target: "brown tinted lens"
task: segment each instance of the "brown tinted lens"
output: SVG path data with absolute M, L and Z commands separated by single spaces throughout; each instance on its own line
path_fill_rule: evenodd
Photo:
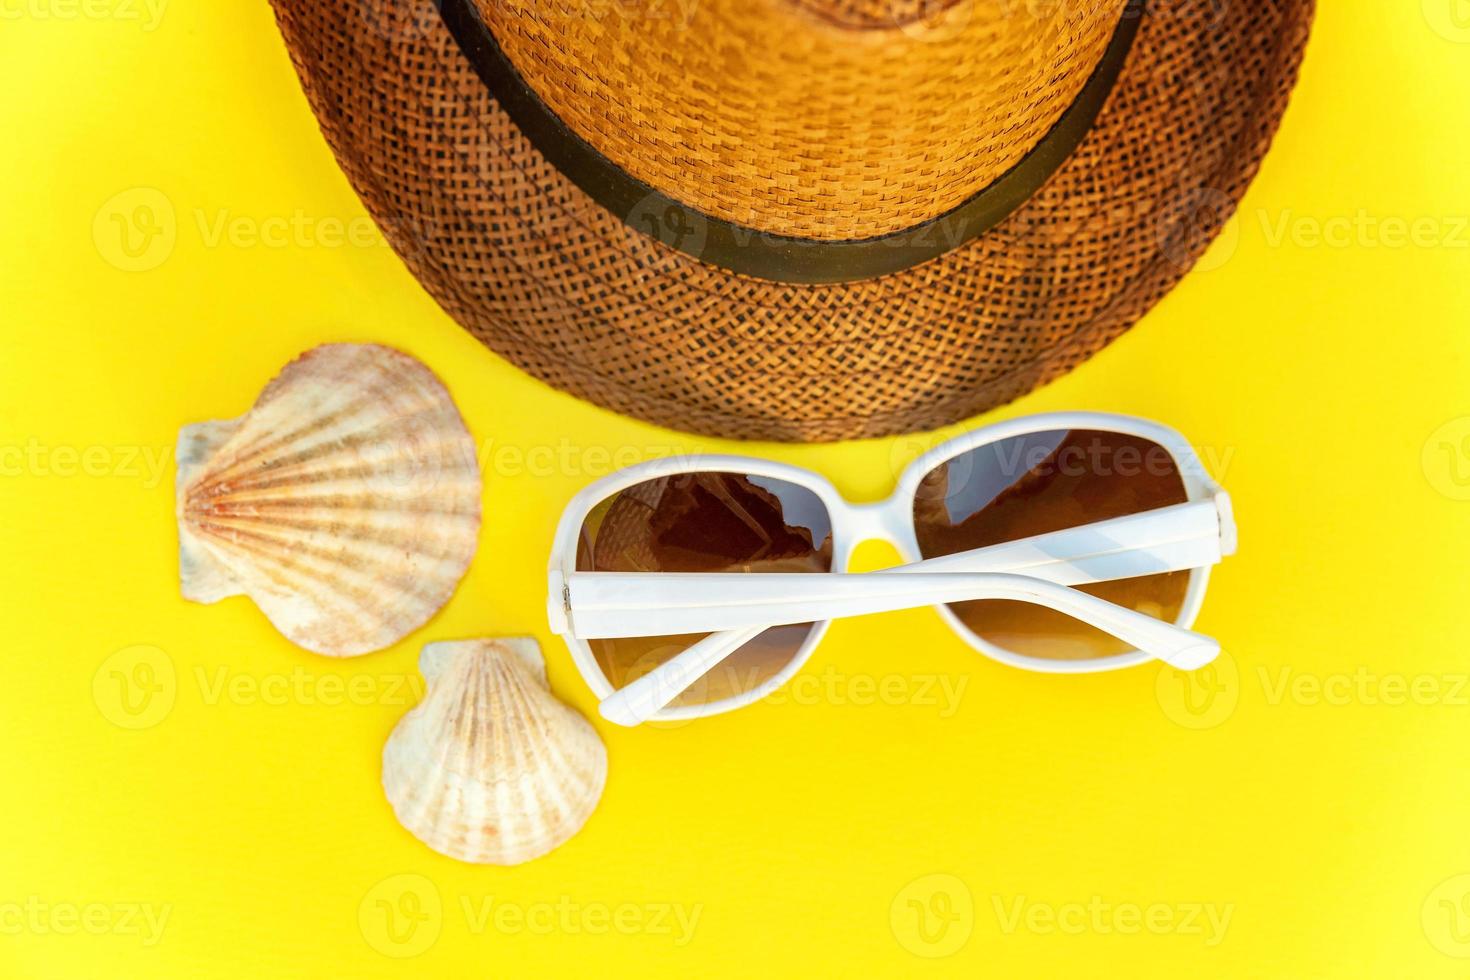
M 1185 502 L 1187 497 L 1177 463 L 1165 448 L 1149 440 L 1125 434 L 1091 430 L 1058 430 L 1020 436 L 983 446 L 950 460 L 924 477 L 915 500 L 914 517 L 920 552 L 926 559 Z M 1049 659 L 1088 659 L 1123 653 L 1128 645 L 1066 615 L 1033 604 L 1002 600 L 980 600 L 950 606 L 968 628 L 990 643 L 1019 654 Z M 1083 591 L 1165 620 L 1177 620 L 1185 598 L 1190 572 L 1179 571 L 1083 586 Z
M 731 473 L 700 472 L 674 475 L 635 485 L 602 502 L 585 518 L 578 543 L 578 570 L 633 572 L 826 572 L 831 570 L 832 552 L 830 518 L 821 498 L 806 488 L 783 481 Z M 711 703 L 752 690 L 788 665 L 808 636 L 813 623 L 770 628 L 738 650 L 674 701 L 676 705 Z M 612 687 L 620 688 L 662 664 L 708 633 L 591 640 L 587 641 Z

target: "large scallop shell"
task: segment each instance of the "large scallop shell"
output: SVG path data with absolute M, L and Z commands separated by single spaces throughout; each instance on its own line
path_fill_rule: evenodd
M 242 418 L 189 425 L 180 432 L 176 491 L 182 592 L 186 599 L 209 604 L 238 593 L 248 595 L 283 634 L 305 649 L 332 656 L 352 656 L 387 647 L 426 622 L 446 603 L 468 567 L 479 537 L 481 480 L 472 439 L 443 384 L 423 365 L 403 353 L 378 345 L 336 344 L 313 348 L 286 366 Z
M 516 865 L 549 852 L 579 831 L 600 800 L 607 773 L 607 753 L 593 726 L 579 713 L 561 702 L 550 692 L 542 656 L 534 638 L 497 640 L 481 639 L 428 644 L 421 654 L 420 669 L 429 685 L 424 700 L 403 718 L 388 739 L 383 756 L 383 789 L 402 826 L 434 850 L 467 863 Z

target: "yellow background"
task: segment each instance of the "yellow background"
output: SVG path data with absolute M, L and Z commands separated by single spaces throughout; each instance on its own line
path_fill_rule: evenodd
M 441 313 L 369 227 L 311 118 L 265 2 L 170 0 L 155 20 L 143 0 L 0 0 L 0 130 L 7 142 L 0 194 L 0 598 L 6 658 L 0 697 L 0 975 L 25 977 L 701 975 L 923 975 L 962 967 L 973 975 L 1461 976 L 1470 968 L 1470 699 L 1466 586 L 1470 552 L 1470 11 L 1462 0 L 1335 0 L 1324 4 L 1285 126 L 1237 218 L 1194 273 L 1129 335 L 1074 373 L 993 416 L 1069 408 L 1113 410 L 1165 420 L 1194 440 L 1237 503 L 1242 549 L 1217 571 L 1200 622 L 1231 654 L 1214 672 L 1189 680 L 1152 668 L 1066 679 L 1013 671 L 978 657 L 926 609 L 836 624 L 807 669 L 816 680 L 772 703 L 673 729 L 619 730 L 598 721 L 612 760 L 606 796 L 584 832 L 549 857 L 515 870 L 464 866 L 433 854 L 396 825 L 378 787 L 381 744 L 409 704 L 417 650 L 429 639 L 530 632 L 543 641 L 555 690 L 591 715 L 595 705 L 543 618 L 545 552 L 562 505 L 610 462 L 707 448 L 759 452 L 825 472 L 854 500 L 878 499 L 931 436 L 833 446 L 735 446 L 635 424 L 547 389 L 486 352 Z M 483 450 L 486 519 L 477 560 L 452 602 L 430 625 L 387 652 L 339 663 L 293 649 L 244 598 L 201 607 L 178 597 L 170 453 L 181 424 L 241 414 L 276 370 L 305 347 L 337 340 L 382 341 L 415 354 L 446 380 Z M 122 250 L 118 219 L 159 230 L 135 256 Z M 887 548 L 866 546 L 860 569 L 893 561 Z M 1222 935 L 1194 905 L 1230 916 Z M 935 690 L 967 684 L 954 705 Z M 168 915 L 159 934 L 140 915 Z

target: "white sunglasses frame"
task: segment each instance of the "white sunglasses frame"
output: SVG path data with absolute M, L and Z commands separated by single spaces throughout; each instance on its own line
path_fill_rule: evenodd
M 1141 437 L 1162 446 L 1173 459 L 1183 481 L 1187 503 L 1212 502 L 1218 519 L 1218 555 L 1229 556 L 1236 548 L 1236 532 L 1229 495 L 1207 472 L 1192 445 L 1175 430 L 1151 420 L 1116 414 L 1078 411 L 1032 415 L 991 424 L 947 440 L 906 465 L 892 494 L 880 503 L 852 504 L 827 479 L 807 469 L 764 459 L 722 454 L 695 454 L 650 461 L 615 472 L 582 489 L 565 508 L 553 542 L 548 573 L 548 616 L 552 629 L 566 642 L 581 676 L 604 704 L 617 693 L 598 664 L 587 640 L 573 631 L 568 586 L 576 570 L 578 537 L 586 517 L 594 508 L 619 491 L 653 479 L 692 472 L 727 472 L 782 480 L 813 492 L 824 505 L 830 520 L 833 551 L 831 572 L 845 572 L 858 545 L 878 539 L 894 545 L 905 563 L 922 561 L 913 520 L 913 501 L 923 478 L 942 464 L 982 446 L 1019 436 L 1062 429 L 1098 430 Z M 1056 660 L 1019 654 L 989 643 L 971 631 L 946 604 L 935 603 L 936 610 L 961 640 L 992 660 L 1032 672 L 1070 674 L 1117 670 L 1157 659 L 1137 649 L 1105 657 L 1077 660 Z M 817 621 L 789 664 L 751 691 L 703 704 L 668 705 L 646 717 L 650 721 L 681 721 L 728 712 L 755 703 L 781 687 L 804 666 L 832 620 Z M 1210 565 L 1192 567 L 1182 607 L 1172 623 L 1187 630 L 1197 618 L 1209 580 Z M 617 573 L 581 573 L 599 577 Z

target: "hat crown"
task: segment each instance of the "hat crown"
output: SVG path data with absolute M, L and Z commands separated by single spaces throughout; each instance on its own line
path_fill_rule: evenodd
M 764 234 L 826 242 L 876 238 L 909 229 L 949 213 L 990 186 L 1025 158 L 1073 104 L 1103 57 L 1125 6 L 1124 0 L 1057 3 L 1044 0 L 473 0 L 480 15 L 521 80 L 568 129 L 613 165 L 658 193 L 709 217 Z

